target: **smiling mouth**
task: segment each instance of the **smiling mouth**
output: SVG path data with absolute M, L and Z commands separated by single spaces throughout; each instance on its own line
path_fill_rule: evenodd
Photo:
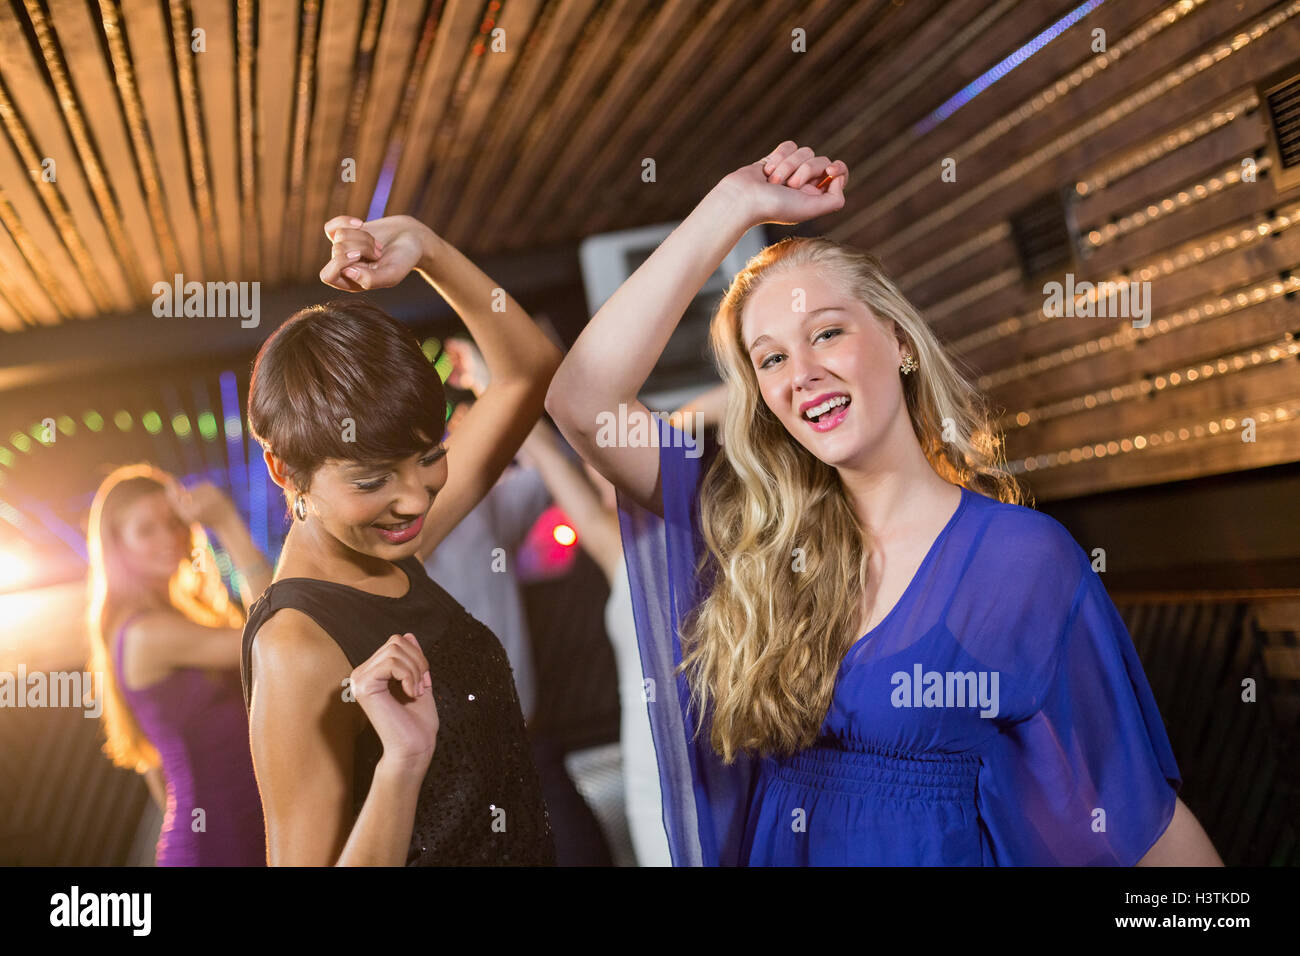
M 399 532 L 410 528 L 418 519 L 414 518 L 404 522 L 393 524 L 387 524 L 375 523 L 375 526 L 383 530 L 393 532 Z
M 827 400 L 818 405 L 808 409 L 802 416 L 806 421 L 817 423 L 828 420 L 837 413 L 839 409 L 846 407 L 851 403 L 851 399 L 846 395 L 840 395 Z

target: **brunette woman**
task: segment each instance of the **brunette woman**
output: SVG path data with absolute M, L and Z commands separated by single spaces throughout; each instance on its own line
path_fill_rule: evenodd
M 266 813 L 268 858 L 272 865 L 394 865 L 551 864 L 554 846 L 507 657 L 496 637 L 426 575 L 422 561 L 490 489 L 538 418 L 560 353 L 516 302 L 453 247 L 409 216 L 366 221 L 337 216 L 324 226 L 333 254 L 320 274 L 324 283 L 351 293 L 393 285 L 415 270 L 458 312 L 485 359 L 492 383 L 445 442 L 446 404 L 441 380 L 410 329 L 365 302 L 335 302 L 302 310 L 277 330 L 259 351 L 250 384 L 249 420 L 273 480 L 284 489 L 293 519 L 273 582 L 254 607 L 244 631 L 244 687 L 250 713 L 253 759 Z

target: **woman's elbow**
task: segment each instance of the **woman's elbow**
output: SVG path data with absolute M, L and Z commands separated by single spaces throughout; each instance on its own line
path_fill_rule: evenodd
M 545 411 L 565 435 L 572 428 L 577 416 L 574 413 L 571 399 L 574 393 L 573 387 L 566 381 L 567 377 L 565 368 L 562 364 L 551 379 L 544 400 Z

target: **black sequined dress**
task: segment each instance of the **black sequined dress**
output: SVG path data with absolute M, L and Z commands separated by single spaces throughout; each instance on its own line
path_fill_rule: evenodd
M 418 799 L 407 865 L 555 865 L 555 853 L 552 833 L 507 656 L 495 635 L 430 578 L 415 556 L 397 562 L 411 582 L 406 594 L 395 599 L 342 584 L 307 578 L 286 578 L 271 584 L 250 609 L 243 635 L 241 674 L 246 708 L 251 704 L 251 647 L 258 628 L 277 611 L 288 606 L 308 615 L 337 642 L 353 668 L 367 659 L 394 634 L 414 633 L 428 662 L 440 722 L 435 751 Z M 353 816 L 361 810 L 383 747 L 369 722 L 355 744 Z

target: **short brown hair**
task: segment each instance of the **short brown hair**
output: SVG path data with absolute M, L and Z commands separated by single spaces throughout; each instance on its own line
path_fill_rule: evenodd
M 308 307 L 293 315 L 263 344 L 254 362 L 249 391 L 248 416 L 252 436 L 281 459 L 296 490 L 306 492 L 317 469 L 329 458 L 378 463 L 404 458 L 424 450 L 445 435 L 446 401 L 442 380 L 422 350 L 415 333 L 380 309 L 363 301 L 343 300 Z M 347 419 L 353 422 L 352 442 L 343 438 Z

